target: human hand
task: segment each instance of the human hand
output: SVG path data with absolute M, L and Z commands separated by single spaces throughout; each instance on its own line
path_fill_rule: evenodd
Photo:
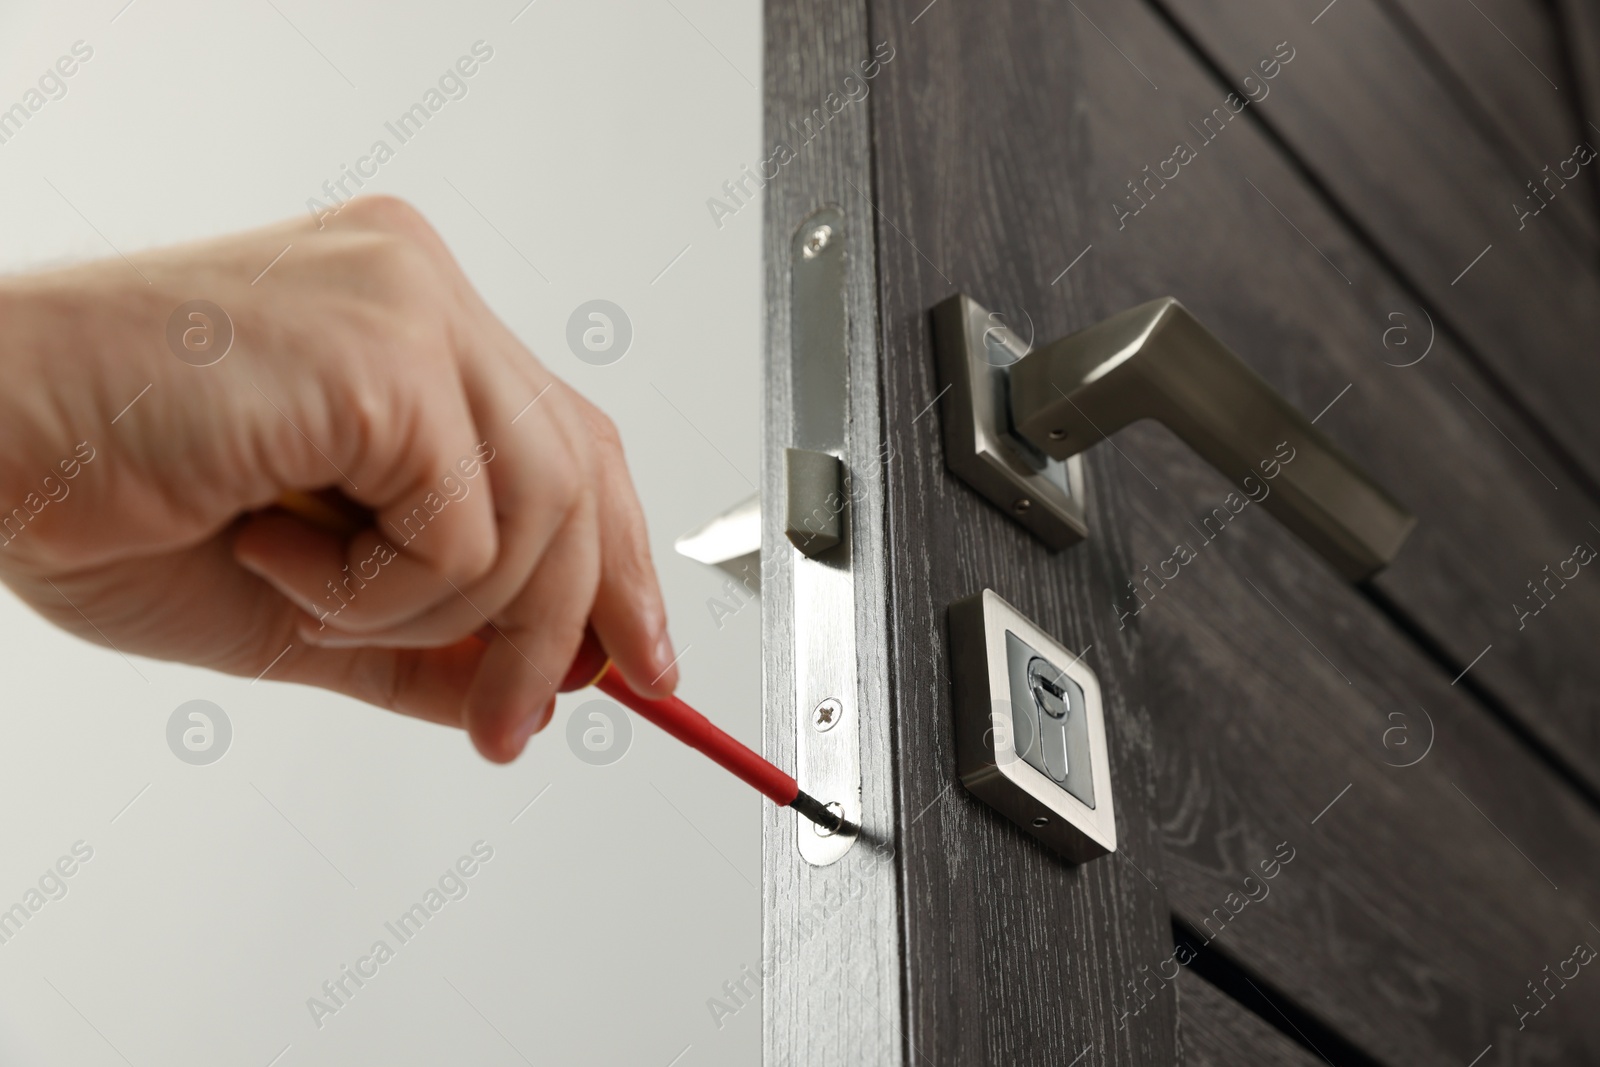
M 481 301 L 433 229 L 402 201 L 373 196 L 353 201 L 322 230 L 307 220 L 46 274 L 0 280 L 0 352 L 10 384 L 0 401 L 0 578 L 46 618 L 86 639 L 131 652 L 251 676 L 321 685 L 406 714 L 465 728 L 486 758 L 510 761 L 549 719 L 556 692 L 589 623 L 631 686 L 645 695 L 667 695 L 678 679 L 642 515 L 612 422 L 542 366 Z M 168 349 L 168 320 L 179 306 L 201 297 L 224 309 L 233 329 L 231 350 L 213 365 L 195 366 Z M 286 492 L 336 489 L 373 512 L 375 525 L 342 537 L 271 506 Z

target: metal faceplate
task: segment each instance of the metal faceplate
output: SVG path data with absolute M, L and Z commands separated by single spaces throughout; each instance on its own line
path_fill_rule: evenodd
M 965 787 L 1066 859 L 1080 863 L 1116 850 L 1116 830 L 1101 691 L 1093 671 L 994 592 L 987 590 L 950 605 L 949 616 L 958 773 Z
M 849 419 L 849 330 L 845 285 L 847 235 L 843 213 L 832 207 L 818 210 L 801 225 L 790 242 L 793 440 L 787 467 L 789 496 L 786 523 L 791 541 L 795 650 L 796 777 L 801 789 L 830 806 L 851 825 L 845 832 L 830 834 L 797 813 L 795 822 L 799 852 L 810 864 L 834 864 L 853 846 L 862 817 L 855 604 L 850 507 L 850 472 L 841 459 L 847 454 Z M 814 537 L 818 528 L 826 528 L 834 543 Z M 797 484 L 795 477 L 802 468 L 811 472 Z
M 946 463 L 950 470 L 1055 551 L 1077 543 L 1086 536 L 1082 457 L 1075 455 L 1063 461 L 1053 460 L 1014 432 L 1011 424 L 1010 369 L 1030 351 L 1000 317 L 960 293 L 940 303 L 932 312 L 941 394 L 949 394 L 941 411 Z

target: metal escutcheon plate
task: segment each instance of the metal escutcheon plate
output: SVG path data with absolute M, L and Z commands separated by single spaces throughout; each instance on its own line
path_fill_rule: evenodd
M 969 790 L 1064 858 L 1079 863 L 1116 851 L 1116 830 L 1102 697 L 1097 678 L 1084 663 L 991 590 L 952 603 L 949 616 L 958 775 Z

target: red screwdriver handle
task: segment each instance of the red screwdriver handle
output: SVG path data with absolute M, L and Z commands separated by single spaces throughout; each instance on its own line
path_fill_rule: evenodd
M 576 658 L 559 688 L 564 692 L 594 686 L 677 739 L 700 751 L 780 805 L 789 805 L 800 792 L 794 779 L 718 727 L 677 697 L 647 698 L 633 691 L 606 653 L 591 628 L 586 633 Z
M 610 659 L 592 627 L 587 627 L 576 657 L 559 686 L 559 692 L 569 692 L 596 685 L 609 666 Z M 486 640 L 493 638 L 492 628 L 485 627 L 491 632 L 484 636 Z
M 800 792 L 796 780 L 718 727 L 677 697 L 648 698 L 635 693 L 628 685 L 615 665 L 608 662 L 596 685 L 599 689 L 679 740 L 700 751 L 780 805 L 790 805 Z

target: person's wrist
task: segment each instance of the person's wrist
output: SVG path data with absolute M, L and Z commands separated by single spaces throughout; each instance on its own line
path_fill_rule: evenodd
M 0 370 L 5 384 L 0 390 L 0 563 L 15 565 L 38 552 L 28 552 L 25 540 L 42 540 L 35 525 L 47 509 L 70 493 L 73 481 L 83 471 L 81 458 L 76 456 L 61 392 L 52 385 L 51 367 L 68 377 L 81 376 L 82 368 L 71 366 L 66 357 L 73 351 L 73 324 L 82 318 L 70 287 L 54 284 L 50 275 L 25 278 L 0 278 Z
M 36 402 L 39 389 L 35 313 L 30 306 L 25 282 L 21 279 L 0 278 L 0 369 L 6 385 L 0 391 L 0 515 L 8 513 L 20 496 L 19 490 L 26 477 L 24 472 L 31 464 L 31 451 L 25 441 L 38 430 L 29 408 Z

